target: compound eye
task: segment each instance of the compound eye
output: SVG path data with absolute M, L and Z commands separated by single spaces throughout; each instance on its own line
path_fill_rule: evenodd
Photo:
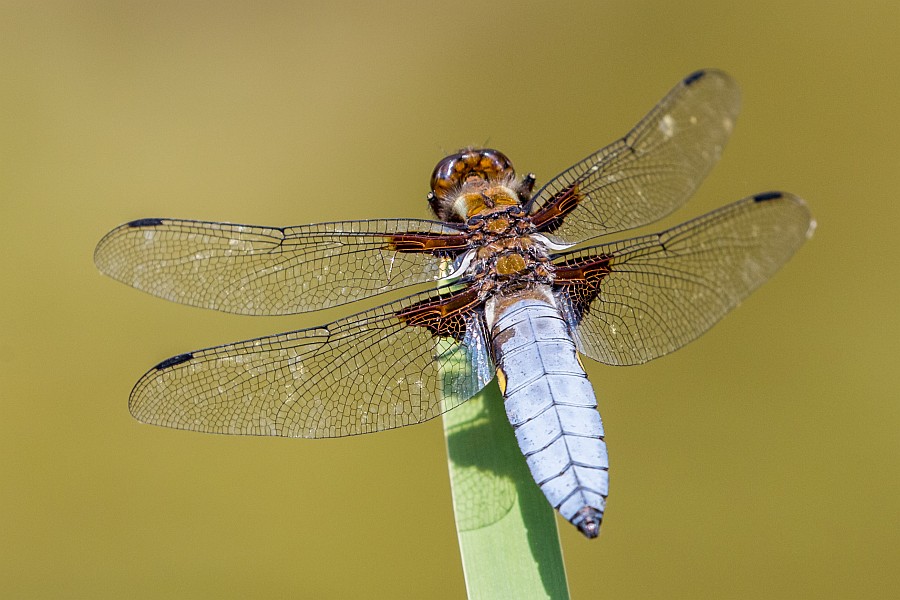
M 492 180 L 506 178 L 515 174 L 510 160 L 501 152 L 491 149 L 480 149 L 468 148 L 446 157 L 439 162 L 433 172 L 431 179 L 431 190 L 438 199 L 445 199 L 450 191 L 471 179 Z

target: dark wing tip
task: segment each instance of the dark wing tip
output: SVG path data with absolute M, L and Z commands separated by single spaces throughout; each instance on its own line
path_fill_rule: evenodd
M 185 353 L 171 357 L 161 362 L 153 368 L 156 370 L 161 371 L 186 362 L 193 358 L 193 353 Z
M 775 191 L 770 191 L 757 194 L 753 196 L 754 201 L 759 202 L 763 202 L 782 198 L 785 195 L 781 192 Z
M 145 218 L 141 219 L 138 219 L 127 223 L 126 226 L 131 228 L 154 227 L 158 226 L 162 224 L 163 220 L 159 218 Z
M 690 86 L 703 77 L 707 74 L 707 70 L 698 70 L 685 77 L 683 81 L 684 85 Z

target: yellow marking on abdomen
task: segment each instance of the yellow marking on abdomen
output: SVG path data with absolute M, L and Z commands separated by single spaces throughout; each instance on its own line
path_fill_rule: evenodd
M 505 396 L 506 392 L 507 384 L 507 379 L 505 374 L 502 369 L 503 368 L 497 367 L 496 374 L 501 394 Z

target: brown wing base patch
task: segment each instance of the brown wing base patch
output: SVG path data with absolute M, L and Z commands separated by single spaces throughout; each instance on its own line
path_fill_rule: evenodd
M 552 232 L 560 226 L 567 215 L 573 211 L 584 198 L 580 191 L 577 183 L 565 188 L 559 192 L 536 213 L 532 217 L 532 221 L 538 231 L 545 232 Z
M 589 311 L 591 303 L 599 296 L 603 280 L 611 273 L 614 257 L 607 255 L 598 255 L 569 261 L 555 265 L 554 278 L 554 287 L 566 294 L 578 320 Z
M 407 253 L 426 253 L 439 256 L 455 255 L 466 249 L 468 245 L 468 238 L 464 235 L 444 235 L 429 233 L 408 232 L 386 236 L 386 250 Z
M 461 342 L 465 336 L 466 330 L 466 321 L 472 310 L 481 304 L 476 289 L 466 289 L 455 292 L 430 298 L 407 307 L 397 312 L 397 317 L 408 326 L 423 327 L 429 330 L 435 337 L 449 337 Z

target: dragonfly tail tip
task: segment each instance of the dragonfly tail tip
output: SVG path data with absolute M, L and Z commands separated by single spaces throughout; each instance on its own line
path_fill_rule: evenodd
M 574 525 L 589 539 L 596 538 L 599 534 L 603 513 L 594 507 L 586 506 L 580 510 L 578 515 L 582 518 Z

